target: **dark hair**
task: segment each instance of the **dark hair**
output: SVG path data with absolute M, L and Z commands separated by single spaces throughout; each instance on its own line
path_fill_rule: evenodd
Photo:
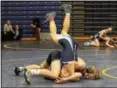
M 39 17 L 35 17 L 34 19 L 33 17 L 33 25 L 36 25 L 36 27 L 40 27 L 40 18 Z

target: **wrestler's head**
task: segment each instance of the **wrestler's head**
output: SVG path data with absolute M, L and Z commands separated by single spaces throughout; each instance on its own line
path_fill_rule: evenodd
M 88 79 L 100 79 L 101 78 L 101 74 L 97 67 L 95 66 L 90 66 L 92 67 L 87 67 L 84 71 L 84 77 Z
M 108 27 L 106 30 L 106 33 L 111 33 L 112 31 L 112 27 Z

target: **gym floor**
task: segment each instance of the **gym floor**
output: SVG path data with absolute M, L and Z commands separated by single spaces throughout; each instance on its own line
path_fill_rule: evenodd
M 79 57 L 83 58 L 86 61 L 87 65 L 88 66 L 95 65 L 102 71 L 103 75 L 102 79 L 98 80 L 92 80 L 82 79 L 78 82 L 72 82 L 61 84 L 57 84 L 53 81 L 45 79 L 42 77 L 38 76 L 32 77 L 32 80 L 31 85 L 27 85 L 25 82 L 22 74 L 19 76 L 15 76 L 14 72 L 13 71 L 13 67 L 18 66 L 24 66 L 32 64 L 39 64 L 46 59 L 49 53 L 53 50 L 59 49 L 62 47 L 58 46 L 57 46 L 51 43 L 51 41 L 35 42 L 36 41 L 29 42 L 25 42 L 19 41 L 21 42 L 6 42 L 2 43 L 2 87 L 117 87 L 117 50 L 103 47 L 98 48 L 92 47 L 83 47 L 81 44 L 78 53 Z

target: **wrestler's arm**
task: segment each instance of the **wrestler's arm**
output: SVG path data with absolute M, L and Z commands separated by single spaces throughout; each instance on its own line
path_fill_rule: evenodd
M 68 77 L 64 78 L 64 79 L 66 82 L 71 81 L 76 81 L 80 80 L 80 77 L 78 77 L 82 75 L 81 74 L 80 72 L 75 72 L 75 73 Z
M 107 40 L 106 42 L 106 46 L 111 47 L 109 48 L 114 48 L 114 46 L 109 44 L 109 41 L 111 40 Z
M 79 78 L 83 76 L 82 75 L 80 72 L 75 72 L 75 64 L 73 63 L 69 63 L 68 66 L 68 71 L 70 75 L 70 76 L 63 78 L 58 78 L 56 81 L 56 83 L 63 83 L 71 81 L 77 81 L 81 79 Z
M 104 40 L 105 40 L 105 37 L 102 35 L 104 35 L 104 31 L 103 29 L 100 33 L 99 37 Z
M 105 33 L 105 30 L 107 29 L 100 31 L 100 33 L 99 37 L 104 40 L 106 41 L 110 39 Z M 105 36 L 104 37 L 104 35 L 105 35 Z

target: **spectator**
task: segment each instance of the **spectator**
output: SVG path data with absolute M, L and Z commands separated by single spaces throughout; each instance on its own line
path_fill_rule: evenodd
M 12 27 L 11 22 L 10 20 L 7 20 L 7 22 L 4 26 L 4 39 L 7 40 L 13 40 L 13 34 L 15 33 Z
M 18 26 L 20 25 L 15 25 L 14 29 L 15 33 L 14 38 L 16 40 L 20 40 L 22 36 L 22 31 L 20 27 Z
M 31 26 L 35 29 L 36 35 L 36 40 L 39 41 L 40 39 L 40 29 L 41 31 L 40 23 L 40 19 L 36 17 L 37 18 L 34 18 L 32 23 Z

